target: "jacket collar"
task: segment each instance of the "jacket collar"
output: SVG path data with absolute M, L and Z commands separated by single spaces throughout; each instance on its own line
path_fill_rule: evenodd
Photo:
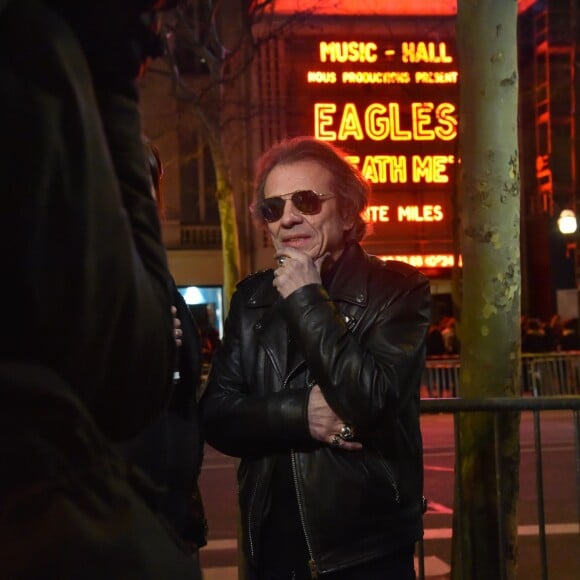
M 347 245 L 339 261 L 337 269 L 327 290 L 334 302 L 345 302 L 358 305 L 362 307 L 366 306 L 368 302 L 368 283 L 369 269 L 368 256 L 358 243 L 352 242 Z
M 330 284 L 327 290 L 334 301 L 355 304 L 363 307 L 367 305 L 368 299 L 368 279 L 369 271 L 368 256 L 358 243 L 352 242 L 346 246 Z M 272 284 L 273 277 L 268 276 L 263 284 L 259 284 L 248 300 L 249 308 L 262 308 L 272 306 L 280 299 L 279 294 Z
M 268 269 L 267 273 L 248 298 L 247 304 L 249 308 L 261 308 L 270 307 L 280 299 L 280 295 L 273 285 L 273 271 Z
M 258 338 L 276 370 L 281 382 L 304 364 L 303 354 L 291 346 L 291 340 L 287 332 L 286 322 L 276 304 L 280 299 L 279 294 L 272 284 L 272 275 L 265 277 L 248 299 L 248 307 L 253 308 L 267 308 L 262 319 L 256 327 Z M 348 327 L 352 328 L 360 314 L 360 308 L 366 307 L 368 300 L 368 283 L 369 267 L 367 255 L 357 243 L 350 243 L 345 249 L 327 290 L 341 312 Z

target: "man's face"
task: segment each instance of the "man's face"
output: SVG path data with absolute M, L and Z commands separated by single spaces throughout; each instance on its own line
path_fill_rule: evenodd
M 278 220 L 267 225 L 276 249 L 281 251 L 286 247 L 292 247 L 305 252 L 314 260 L 328 252 L 335 261 L 340 255 L 344 247 L 345 231 L 352 227 L 353 220 L 345 221 L 339 214 L 336 196 L 323 199 L 320 212 L 312 215 L 304 215 L 295 207 L 290 199 L 286 200 L 282 217 Z M 312 190 L 320 194 L 334 195 L 330 188 L 331 174 L 325 167 L 313 160 L 306 160 L 275 166 L 266 179 L 264 190 L 264 198 L 275 197 L 301 190 Z

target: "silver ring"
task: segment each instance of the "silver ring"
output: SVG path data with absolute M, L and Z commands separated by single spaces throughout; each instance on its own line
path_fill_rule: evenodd
M 352 440 L 354 437 L 354 430 L 349 425 L 345 424 L 341 428 L 340 432 L 339 437 L 346 441 Z
M 286 256 L 280 256 L 279 258 L 278 256 L 277 262 L 279 266 L 283 266 L 287 258 Z
M 336 434 L 331 438 L 330 445 L 333 447 L 339 448 L 341 444 L 341 439 L 340 435 Z

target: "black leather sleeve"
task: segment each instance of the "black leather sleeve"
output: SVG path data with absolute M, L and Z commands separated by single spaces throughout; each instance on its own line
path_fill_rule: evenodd
M 354 425 L 359 433 L 373 431 L 384 417 L 396 418 L 399 408 L 405 406 L 410 397 L 417 396 L 425 354 L 424 342 L 430 319 L 430 296 L 428 280 L 418 273 L 403 275 L 386 271 L 375 271 L 376 280 L 372 280 L 369 304 L 352 332 L 325 290 L 320 285 L 310 285 L 297 290 L 283 302 L 284 313 L 292 335 L 301 345 L 314 380 L 319 384 L 327 402 L 340 417 Z
M 204 432 L 207 441 L 220 451 L 235 456 L 254 456 L 288 449 L 293 446 L 311 443 L 308 427 L 307 414 L 308 390 L 304 389 L 259 393 L 256 385 L 249 384 L 247 377 L 253 374 L 254 369 L 258 375 L 266 371 L 262 362 L 254 358 L 251 345 L 255 344 L 249 334 L 253 333 L 253 326 L 243 319 L 243 297 L 238 293 L 233 297 L 221 347 L 213 358 L 206 391 L 201 402 Z

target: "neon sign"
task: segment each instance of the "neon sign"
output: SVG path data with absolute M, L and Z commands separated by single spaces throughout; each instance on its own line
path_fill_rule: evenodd
M 334 71 L 321 71 L 309 70 L 307 73 L 307 82 L 310 84 L 336 84 L 340 82 L 345 85 L 352 84 L 396 84 L 405 85 L 409 84 L 413 81 L 417 84 L 456 84 L 458 81 L 458 71 L 416 71 L 413 75 L 406 71 L 341 71 L 340 76 Z
M 376 52 L 378 48 L 376 43 L 372 42 L 359 42 L 355 41 L 347 42 L 327 42 L 323 41 L 319 43 L 319 52 L 320 62 L 344 63 L 349 62 L 358 62 L 362 63 L 369 62 L 373 63 L 377 61 L 377 56 Z
M 432 236 L 442 257 L 452 246 L 452 207 L 453 182 L 457 163 L 456 146 L 458 135 L 458 75 L 454 43 L 441 35 L 441 27 L 434 38 L 432 22 L 424 26 L 425 38 L 402 38 L 395 28 L 385 35 L 368 32 L 358 37 L 342 38 L 333 34 L 317 37 L 306 35 L 289 42 L 286 52 L 291 62 L 287 104 L 289 114 L 294 119 L 291 134 L 312 134 L 318 139 L 335 143 L 347 153 L 349 159 L 373 185 L 373 202 L 365 212 L 365 220 L 373 226 L 365 243 L 374 247 L 389 247 L 388 253 L 406 256 L 415 255 L 418 239 L 424 245 Z M 448 39 L 454 34 L 450 26 Z
M 440 155 L 422 156 L 414 155 L 409 158 L 401 155 L 397 156 L 381 155 L 369 155 L 364 157 L 362 164 L 360 156 L 347 156 L 348 160 L 360 169 L 366 179 L 375 184 L 400 184 L 409 182 L 409 172 L 411 176 L 411 182 L 416 184 L 423 183 L 448 183 L 450 178 L 447 174 L 448 166 L 454 164 L 455 160 L 454 155 Z
M 404 63 L 449 63 L 453 62 L 452 57 L 447 55 L 447 46 L 445 42 L 403 42 L 401 46 L 401 58 Z
M 446 42 L 403 41 L 398 48 L 387 47 L 381 49 L 376 42 L 348 41 L 320 41 L 318 45 L 318 59 L 321 64 L 374 64 L 383 60 L 391 66 L 397 64 L 423 64 L 427 65 L 438 64 L 447 65 L 454 62 Z M 458 80 L 458 70 L 418 70 L 413 72 L 402 70 L 351 70 L 341 71 L 339 75 L 335 70 L 325 71 L 307 70 L 307 83 L 320 84 L 411 84 L 456 84 Z
M 442 206 L 438 204 L 432 205 L 428 203 L 423 205 L 399 205 L 395 207 L 393 212 L 390 205 L 372 205 L 368 207 L 363 215 L 363 219 L 368 223 L 385 223 L 389 222 L 393 219 L 399 222 L 441 222 L 444 218 L 444 214 Z
M 366 137 L 375 141 L 382 141 L 389 139 L 395 141 L 432 141 L 436 140 L 449 141 L 455 139 L 457 135 L 456 107 L 451 103 L 411 102 L 411 126 L 403 127 L 400 103 L 393 102 L 385 104 L 376 102 L 370 104 L 361 112 L 353 102 L 346 102 L 340 112 L 337 103 L 314 103 L 314 118 L 315 136 L 320 139 L 331 141 L 345 141 L 351 138 L 361 141 Z
M 392 260 L 405 262 L 418 268 L 452 268 L 455 262 L 453 254 L 418 254 L 414 255 L 381 255 L 377 257 L 384 261 Z M 459 256 L 458 265 L 462 267 L 462 261 L 461 256 Z
M 328 62 L 335 63 L 375 63 L 378 58 L 378 45 L 374 42 L 346 41 L 320 41 L 319 46 L 319 59 L 322 64 Z M 453 58 L 447 54 L 447 44 L 443 42 L 420 42 L 402 42 L 400 48 L 400 58 L 403 63 L 453 63 Z M 383 55 L 390 57 L 396 56 L 396 50 L 392 48 L 383 49 Z

